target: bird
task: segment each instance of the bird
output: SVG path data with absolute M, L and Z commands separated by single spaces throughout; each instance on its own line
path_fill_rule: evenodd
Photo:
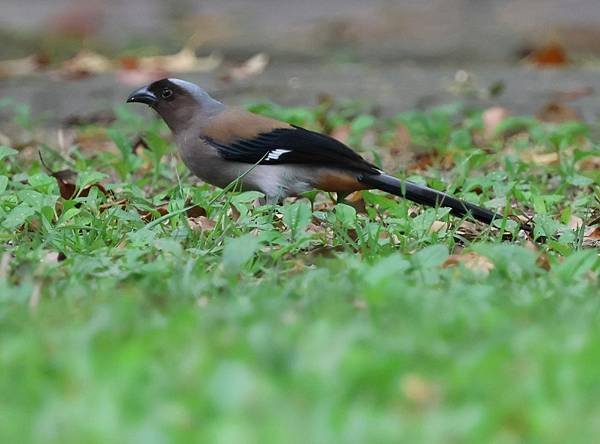
M 431 207 L 449 207 L 451 214 L 460 217 L 469 217 L 487 224 L 503 218 L 500 214 L 434 189 L 409 181 L 403 181 L 385 172 L 361 156 L 343 143 L 327 135 L 250 112 L 240 108 L 230 107 L 210 96 L 205 90 L 193 83 L 175 78 L 165 78 L 133 91 L 127 99 L 127 103 L 143 103 L 157 112 L 171 130 L 183 162 L 192 173 L 204 181 L 223 189 L 237 180 L 243 189 L 263 192 L 266 204 L 279 204 L 284 198 L 296 196 L 315 189 L 338 194 L 338 202 L 351 193 L 359 190 L 376 189 Z

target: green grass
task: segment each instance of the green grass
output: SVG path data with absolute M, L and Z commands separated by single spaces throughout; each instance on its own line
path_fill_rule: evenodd
M 455 106 L 381 120 L 355 104 L 288 109 L 263 104 L 250 106 L 256 111 L 327 132 L 346 126 L 349 143 L 401 176 L 420 180 L 485 206 L 534 217 L 536 244 L 518 233 L 514 221 L 502 221 L 515 239 L 508 242 L 497 229 L 464 224 L 441 209 L 422 209 L 378 192 L 364 192 L 365 212 L 334 202 L 325 194 L 288 202 L 280 207 L 255 207 L 256 193 L 226 193 L 195 183 L 175 156 L 163 124 L 145 121 L 122 108 L 107 132 L 91 125 L 75 129 L 80 141 L 61 148 L 36 140 L 31 147 L 0 147 L 0 441 L 57 443 L 168 442 L 263 443 L 267 442 L 588 443 L 600 434 L 600 388 L 597 369 L 600 358 L 599 252 L 586 224 L 597 223 L 600 173 L 584 163 L 600 154 L 587 126 L 577 123 L 545 125 L 528 118 L 506 120 L 493 141 L 481 142 L 482 114 Z M 411 149 L 427 153 L 429 166 L 417 172 L 409 162 L 394 162 L 399 127 L 410 133 Z M 56 181 L 36 158 L 38 148 L 50 168 L 76 170 L 76 195 L 63 199 Z M 77 145 L 90 134 L 110 141 L 85 150 Z M 150 149 L 133 151 L 130 142 L 143 131 Z M 191 220 L 183 210 L 192 203 L 202 208 L 206 216 Z M 16 122 L 35 135 L 26 110 L 20 110 Z M 558 163 L 537 162 L 531 154 L 556 153 Z M 575 216 L 585 224 L 577 230 L 568 226 Z M 440 230 L 430 229 L 435 220 L 448 223 Z

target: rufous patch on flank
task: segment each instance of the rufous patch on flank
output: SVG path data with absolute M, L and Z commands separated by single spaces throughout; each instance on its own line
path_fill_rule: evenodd
M 327 191 L 337 191 L 350 192 L 365 189 L 365 185 L 361 183 L 353 176 L 340 171 L 341 172 L 333 171 L 328 171 L 321 174 L 319 177 L 317 186 L 322 190 Z

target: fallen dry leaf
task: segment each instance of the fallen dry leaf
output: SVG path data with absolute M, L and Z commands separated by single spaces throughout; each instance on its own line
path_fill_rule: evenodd
M 138 86 L 142 84 L 147 84 L 159 80 L 168 76 L 168 72 L 162 69 L 152 70 L 130 69 L 122 69 L 117 72 L 117 79 L 119 83 L 132 86 Z
M 534 242 L 528 239 L 524 243 L 525 248 L 535 253 L 537 257 L 536 260 L 536 265 L 541 268 L 547 271 L 551 269 L 550 261 L 548 256 L 545 252 L 541 251 L 538 245 Z
M 164 216 L 164 215 L 168 214 L 168 202 L 163 204 L 162 204 L 154 209 L 153 211 L 149 211 L 141 212 L 140 214 L 140 218 L 145 222 L 149 222 L 153 220 L 157 217 Z M 157 215 L 158 212 L 158 216 Z
M 49 174 L 57 180 L 61 197 L 66 200 L 73 198 L 76 194 L 76 187 L 77 173 L 71 170 L 67 169 L 55 172 L 49 171 Z M 80 197 L 84 197 L 88 196 L 91 189 L 95 187 L 103 194 L 106 195 L 110 194 L 102 184 L 98 183 L 94 183 L 83 188 L 78 194 Z
M 141 57 L 137 59 L 137 64 L 136 69 L 140 69 L 146 71 L 156 71 L 160 70 L 174 73 L 197 72 L 208 72 L 217 68 L 222 63 L 222 57 L 216 54 L 211 54 L 206 57 L 197 57 L 194 49 L 190 47 L 185 47 L 176 54 L 169 55 L 146 57 Z M 133 63 L 130 59 L 129 64 Z
M 444 232 L 448 229 L 449 225 L 448 223 L 441 221 L 435 220 L 432 224 L 429 230 L 430 233 L 437 232 Z
M 104 128 L 94 128 L 83 131 L 77 131 L 73 140 L 74 144 L 76 144 L 82 152 L 86 152 L 95 154 L 97 153 L 106 152 L 119 153 L 118 149 L 114 142 L 108 137 Z
M 583 224 L 583 220 L 577 216 L 571 215 L 567 224 L 569 227 L 575 230 L 579 229 Z
M 361 191 L 357 191 L 352 193 L 345 197 L 344 202 L 345 203 L 353 207 L 357 212 L 357 213 L 366 214 L 366 204 L 363 198 Z
M 112 70 L 112 62 L 107 58 L 94 52 L 87 50 L 82 50 L 72 58 L 64 62 L 57 72 L 60 77 L 71 79 L 77 79 L 87 77 L 92 75 L 106 72 Z
M 600 225 L 595 225 L 587 228 L 584 233 L 583 242 L 583 247 L 600 248 Z
M 600 240 L 600 226 L 592 226 L 587 228 L 584 234 L 585 237 L 591 239 L 596 240 Z
M 189 217 L 188 222 L 191 229 L 204 232 L 205 231 L 209 231 L 213 230 L 216 224 L 214 220 L 209 219 L 205 216 L 200 216 L 196 217 Z
M 568 62 L 567 54 L 564 48 L 559 43 L 550 43 L 535 50 L 525 59 L 535 65 L 541 67 L 557 67 L 566 65 Z
M 38 56 L 33 55 L 22 58 L 11 60 L 6 60 L 0 61 L 0 78 L 7 78 L 31 74 L 39 69 L 40 66 Z
M 557 164 L 559 161 L 559 155 L 557 152 L 545 153 L 541 153 L 533 151 L 526 151 L 521 154 L 521 158 L 523 161 L 532 163 L 540 165 L 548 165 Z
M 483 133 L 485 140 L 489 141 L 494 139 L 498 135 L 497 130 L 499 126 L 510 114 L 507 109 L 502 107 L 497 106 L 489 108 L 484 111 L 482 116 L 484 128 Z
M 494 264 L 490 259 L 475 252 L 468 252 L 468 253 L 457 255 L 450 255 L 442 264 L 442 268 L 448 268 L 462 264 L 469 269 L 481 272 L 486 275 L 494 268 Z
M 225 81 L 234 81 L 243 80 L 247 78 L 261 74 L 267 66 L 269 62 L 269 56 L 264 53 L 258 53 L 239 65 L 230 69 L 221 79 Z
M 103 127 L 107 127 L 117 119 L 114 112 L 110 110 L 101 110 L 83 115 L 72 115 L 66 118 L 63 122 L 66 127 L 80 127 L 90 125 L 95 125 Z
M 56 179 L 61 197 L 66 200 L 70 199 L 76 195 L 76 187 L 77 173 L 69 169 L 61 170 L 56 172 L 50 169 L 46 164 L 42 156 L 41 152 L 38 151 L 39 158 L 42 165 L 48 174 Z M 91 188 L 96 187 L 105 195 L 113 194 L 111 192 L 107 191 L 105 187 L 99 183 L 91 184 L 80 191 L 79 196 L 84 197 L 88 196 Z
M 119 62 L 121 69 L 118 75 L 119 82 L 129 85 L 138 85 L 144 83 L 148 83 L 166 76 L 170 73 L 203 72 L 210 72 L 217 68 L 221 63 L 223 59 L 220 55 L 213 53 L 206 57 L 198 57 L 194 48 L 190 46 L 185 46 L 182 50 L 175 54 L 145 57 L 139 57 L 129 56 L 121 58 Z
M 153 220 L 157 217 L 163 216 L 169 213 L 169 208 L 168 210 L 169 202 L 167 201 L 161 204 L 155 208 L 151 211 L 140 212 L 140 216 L 143 221 L 149 222 Z M 195 205 L 188 209 L 186 213 L 189 218 L 195 218 L 207 216 L 205 209 L 197 205 Z M 191 201 L 186 201 L 185 205 L 190 207 Z
M 588 156 L 578 162 L 577 165 L 578 168 L 583 171 L 595 171 L 600 170 L 600 156 Z
M 561 123 L 580 120 L 580 117 L 577 111 L 572 107 L 560 101 L 552 100 L 544 105 L 536 114 L 537 119 L 543 122 L 550 123 Z
M 434 165 L 438 167 L 442 170 L 447 170 L 452 168 L 454 164 L 453 154 L 449 152 L 442 155 L 437 152 L 422 152 L 415 154 L 414 159 L 407 168 L 408 171 L 422 171 Z
M 547 271 L 551 270 L 551 266 L 549 258 L 547 254 L 542 252 L 538 256 L 536 260 L 536 265 L 541 268 Z
M 187 212 L 188 217 L 195 218 L 200 217 L 204 217 L 207 215 L 206 210 L 202 207 L 198 205 L 194 205 L 194 206 L 188 209 Z M 186 206 L 188 206 L 192 203 L 190 201 L 186 201 Z
M 424 407 L 435 403 L 438 399 L 438 390 L 432 383 L 421 376 L 416 374 L 406 374 L 401 381 L 401 391 L 406 398 L 420 407 Z

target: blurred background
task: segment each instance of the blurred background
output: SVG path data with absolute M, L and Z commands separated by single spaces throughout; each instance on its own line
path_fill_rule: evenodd
M 599 109 L 593 97 L 600 85 L 600 9 L 596 0 L 342 0 L 287 2 L 276 0 L 99 0 L 90 3 L 73 0 L 3 0 L 0 26 L 0 95 L 28 105 L 50 125 L 77 116 L 93 115 L 121 102 L 133 87 L 164 76 L 176 76 L 195 81 L 220 98 L 236 103 L 252 98 L 273 100 L 286 105 L 314 103 L 322 94 L 365 101 L 378 106 L 385 113 L 425 108 L 452 100 L 456 96 L 480 102 L 499 104 L 516 113 L 535 113 L 560 99 L 558 113 L 574 113 L 586 120 L 596 120 Z

